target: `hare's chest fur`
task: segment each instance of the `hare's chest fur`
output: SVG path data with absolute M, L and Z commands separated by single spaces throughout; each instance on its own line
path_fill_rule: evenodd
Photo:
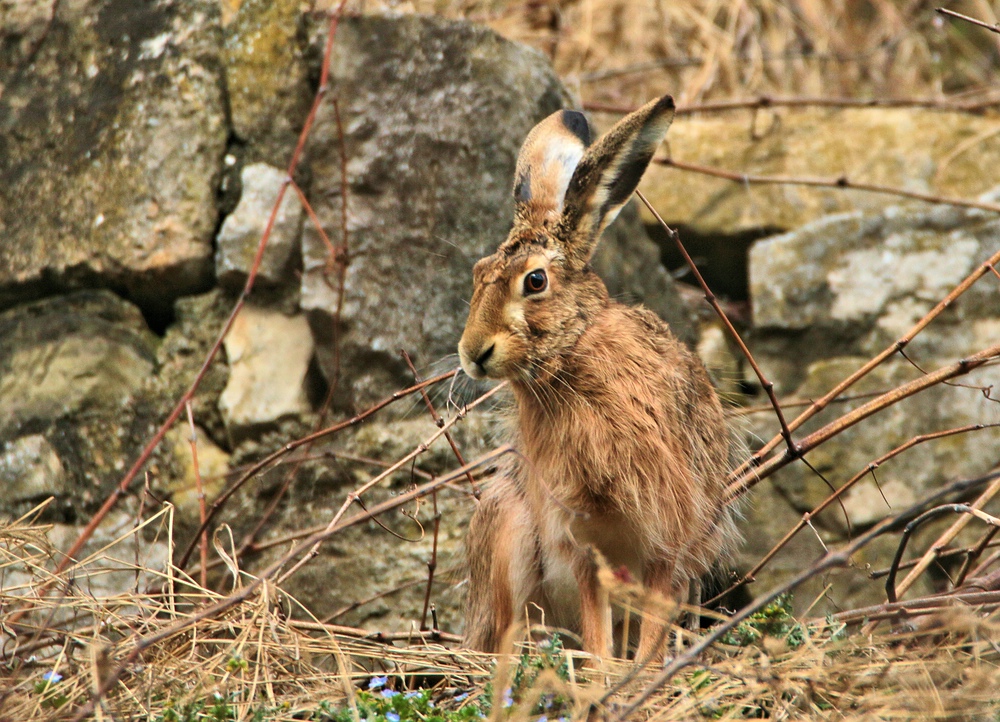
M 594 546 L 614 569 L 626 567 L 635 579 L 641 579 L 647 559 L 667 559 L 684 568 L 687 547 L 712 527 L 719 508 L 712 498 L 723 468 L 699 439 L 699 427 L 712 420 L 688 419 L 690 384 L 677 381 L 691 374 L 692 356 L 650 312 L 613 304 L 581 338 L 575 350 L 575 363 L 544 392 L 518 394 L 518 437 L 526 460 L 525 487 L 538 526 L 544 558 L 553 566 L 573 551 Z M 705 466 L 719 466 L 706 475 Z M 713 394 L 705 379 L 707 394 Z

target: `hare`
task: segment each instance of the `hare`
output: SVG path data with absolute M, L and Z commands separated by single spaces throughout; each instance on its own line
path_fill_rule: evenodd
M 591 147 L 588 122 L 581 113 L 564 110 L 547 117 L 530 132 L 519 154 L 514 185 L 515 219 L 511 232 L 495 253 L 475 264 L 473 296 L 459 351 L 463 371 L 473 378 L 509 379 L 516 406 L 513 431 L 519 456 L 489 487 L 471 521 L 467 542 L 470 576 L 466 645 L 496 653 L 507 630 L 523 618 L 527 604 L 541 607 L 548 621 L 580 633 L 584 651 L 603 658 L 612 654 L 612 616 L 607 594 L 598 581 L 598 551 L 613 569 L 625 568 L 649 590 L 677 600 L 712 564 L 732 534 L 732 519 L 724 501 L 729 439 L 719 400 L 700 361 L 651 310 L 616 303 L 588 264 L 601 233 L 631 196 L 674 117 L 673 99 L 666 95 L 625 117 Z M 647 618 L 640 631 L 637 659 L 660 653 L 663 627 Z

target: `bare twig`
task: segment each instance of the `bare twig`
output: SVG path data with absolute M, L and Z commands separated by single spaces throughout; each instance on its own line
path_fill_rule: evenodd
M 986 29 L 998 34 L 1000 34 L 1000 24 L 995 24 L 991 25 L 981 20 L 944 8 L 936 8 L 936 12 L 954 18 L 967 22 Z
M 906 525 L 888 573 L 885 586 L 888 602 L 893 603 L 897 602 L 897 591 L 895 583 L 897 570 L 900 563 L 910 537 L 917 528 L 926 522 L 944 515 L 953 513 L 966 514 L 979 519 L 994 527 L 1000 527 L 1000 520 L 993 516 L 966 504 L 947 504 L 928 510 Z
M 445 423 L 436 410 L 428 394 L 425 389 L 421 389 L 420 393 L 431 417 L 437 427 L 441 428 Z M 460 465 L 464 466 L 466 462 L 453 437 L 450 433 L 446 433 L 445 438 L 447 441 Z M 419 375 L 415 368 L 409 355 L 404 349 L 401 352 L 409 368 L 413 374 L 415 383 L 419 383 L 421 380 Z M 479 498 L 479 491 L 471 473 L 466 475 L 475 498 Z
M 847 190 L 858 190 L 891 195 L 918 200 L 930 203 L 977 209 L 1000 213 L 1000 204 L 969 200 L 907 190 L 903 188 L 853 181 L 845 175 L 827 178 L 800 176 L 770 176 L 735 172 L 717 168 L 679 161 L 666 157 L 657 157 L 652 161 L 658 164 L 683 170 L 725 179 L 743 184 L 774 185 L 796 185 Z
M 186 408 L 190 432 L 190 446 L 195 477 L 197 494 L 199 506 L 199 523 L 204 526 L 206 519 L 206 501 L 197 452 L 197 436 L 191 402 L 187 401 Z M 206 529 L 200 536 L 200 583 L 202 588 L 207 588 L 207 568 L 208 538 Z
M 1000 530 L 996 526 L 991 526 L 975 546 L 967 550 L 965 558 L 955 580 L 955 587 L 960 587 L 964 582 L 970 570 L 983 553 L 990 545 L 996 535 Z M 944 555 L 939 553 L 939 558 Z
M 866 476 L 894 457 L 920 444 L 930 441 L 979 430 L 999 427 L 1000 423 L 995 424 L 974 424 L 922 435 L 915 436 L 903 444 L 893 449 L 867 465 L 809 512 L 805 513 L 792 529 L 765 554 L 763 558 L 728 589 L 707 603 L 715 601 L 742 584 L 754 581 L 757 574 L 803 529 L 817 516 Z
M 773 383 L 766 378 L 746 345 L 718 302 L 716 297 L 707 284 L 696 265 L 681 242 L 677 231 L 669 227 L 652 205 L 638 189 L 636 194 L 674 242 L 694 275 L 705 295 L 706 300 L 717 314 L 749 363 L 768 396 L 779 422 L 782 436 L 787 444 L 786 454 L 790 459 L 799 458 L 800 452 L 792 437 L 780 405 L 773 390 Z
M 912 586 L 916 580 L 935 560 L 938 552 L 953 540 L 958 534 L 973 518 L 969 515 L 964 515 L 959 518 L 934 542 L 895 590 L 897 594 L 902 594 Z M 980 512 L 1000 491 L 1000 478 L 995 483 L 991 484 L 972 504 L 970 508 Z
M 923 510 L 948 496 L 976 487 L 1000 477 L 998 473 L 976 479 L 959 481 L 935 492 L 907 509 L 883 520 L 841 549 L 829 552 L 809 567 L 764 595 L 760 596 L 723 623 L 717 626 L 686 652 L 670 661 L 660 673 L 613 718 L 613 722 L 622 722 L 640 709 L 647 700 L 674 677 L 678 672 L 696 662 L 700 655 L 741 622 L 748 618 L 782 595 L 793 590 L 806 581 L 830 569 L 848 565 L 852 555 L 878 537 L 897 529 Z M 608 699 L 621 688 L 617 685 L 605 695 L 604 699 Z
M 988 272 L 996 263 L 1000 262 L 1000 250 L 975 269 L 902 336 L 823 396 L 812 403 L 810 407 L 789 423 L 789 428 L 794 431 L 815 415 L 824 409 L 834 400 L 890 357 L 906 346 L 938 316 L 960 297 L 980 278 Z M 783 437 L 779 434 L 770 440 L 747 461 L 730 474 L 731 487 L 749 488 L 761 478 L 758 467 L 766 456 L 781 443 Z
M 430 445 L 466 416 L 467 412 L 484 402 L 506 387 L 507 382 L 501 382 L 469 404 L 464 407 L 425 441 L 412 451 L 400 459 L 384 471 L 371 479 L 349 494 L 340 508 L 334 515 L 326 527 L 326 531 L 335 528 L 350 506 L 360 499 L 362 495 L 428 449 Z M 303 566 L 318 555 L 321 543 L 317 543 L 277 580 L 278 584 L 282 584 Z
M 983 101 L 969 102 L 954 101 L 938 98 L 863 99 L 859 98 L 813 97 L 804 96 L 797 97 L 763 95 L 753 98 L 727 100 L 685 105 L 678 105 L 675 112 L 678 116 L 741 110 L 758 110 L 776 107 L 802 108 L 807 107 L 836 108 L 920 108 L 939 110 L 974 113 L 1000 106 L 1000 98 Z M 594 102 L 585 102 L 582 107 L 586 110 L 626 115 L 636 110 L 639 106 L 625 106 Z
M 800 453 L 804 454 L 866 418 L 907 398 L 949 379 L 964 375 L 1000 357 L 1000 344 L 996 344 L 948 366 L 904 384 L 878 397 L 824 426 L 801 440 L 798 445 Z M 728 487 L 730 498 L 736 498 L 764 478 L 793 461 L 786 453 L 772 457 L 757 468 L 746 472 Z
M 288 443 L 252 465 L 214 501 L 205 521 L 197 531 L 196 536 L 189 545 L 177 566 L 182 569 L 186 566 L 194 547 L 197 536 L 203 532 L 232 495 L 258 473 L 294 450 L 309 445 L 318 439 L 332 435 L 349 427 L 357 425 L 383 408 L 423 388 L 454 376 L 458 371 L 452 371 L 439 375 L 408 388 L 394 393 L 373 406 L 349 419 L 342 421 L 297 440 Z
M 958 604 L 963 604 L 983 608 L 1000 605 L 1000 591 L 972 591 L 968 592 L 950 592 L 943 594 L 937 594 L 917 599 L 888 603 L 840 612 L 830 616 L 835 621 L 847 624 L 856 624 L 864 622 L 875 622 L 888 619 L 900 619 L 944 611 Z

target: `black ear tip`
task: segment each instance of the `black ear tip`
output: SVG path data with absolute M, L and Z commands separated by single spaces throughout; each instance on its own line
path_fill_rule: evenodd
M 579 139 L 584 146 L 588 146 L 591 141 L 591 137 L 589 124 L 584 114 L 580 112 L 571 110 L 563 110 L 560 117 L 563 125 L 566 129 Z
M 654 113 L 660 113 L 674 110 L 676 106 L 675 107 L 674 99 L 669 95 L 663 95 L 656 103 L 654 107 Z

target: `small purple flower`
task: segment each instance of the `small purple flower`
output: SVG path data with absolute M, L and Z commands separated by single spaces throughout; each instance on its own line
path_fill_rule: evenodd
M 63 679 L 63 676 L 57 672 L 53 671 L 48 671 L 42 675 L 42 679 L 49 683 L 54 684 L 58 682 Z
M 374 676 L 370 681 L 368 687 L 369 690 L 377 689 L 382 687 L 386 684 L 387 680 L 387 676 Z
M 399 695 L 399 692 L 389 689 L 382 689 L 380 693 L 383 698 L 391 698 Z
M 386 713 L 386 719 L 390 722 L 400 722 L 400 714 L 391 711 Z
M 412 690 L 405 693 L 405 699 L 412 699 L 422 695 L 422 692 L 418 690 Z
M 458 695 L 454 697 L 455 702 L 456 701 L 463 701 L 469 697 L 469 693 L 466 692 Z
M 541 715 L 536 722 L 548 722 L 548 717 L 545 715 Z
M 503 707 L 511 707 L 514 703 L 512 695 L 512 688 L 508 688 L 504 690 L 503 697 Z

